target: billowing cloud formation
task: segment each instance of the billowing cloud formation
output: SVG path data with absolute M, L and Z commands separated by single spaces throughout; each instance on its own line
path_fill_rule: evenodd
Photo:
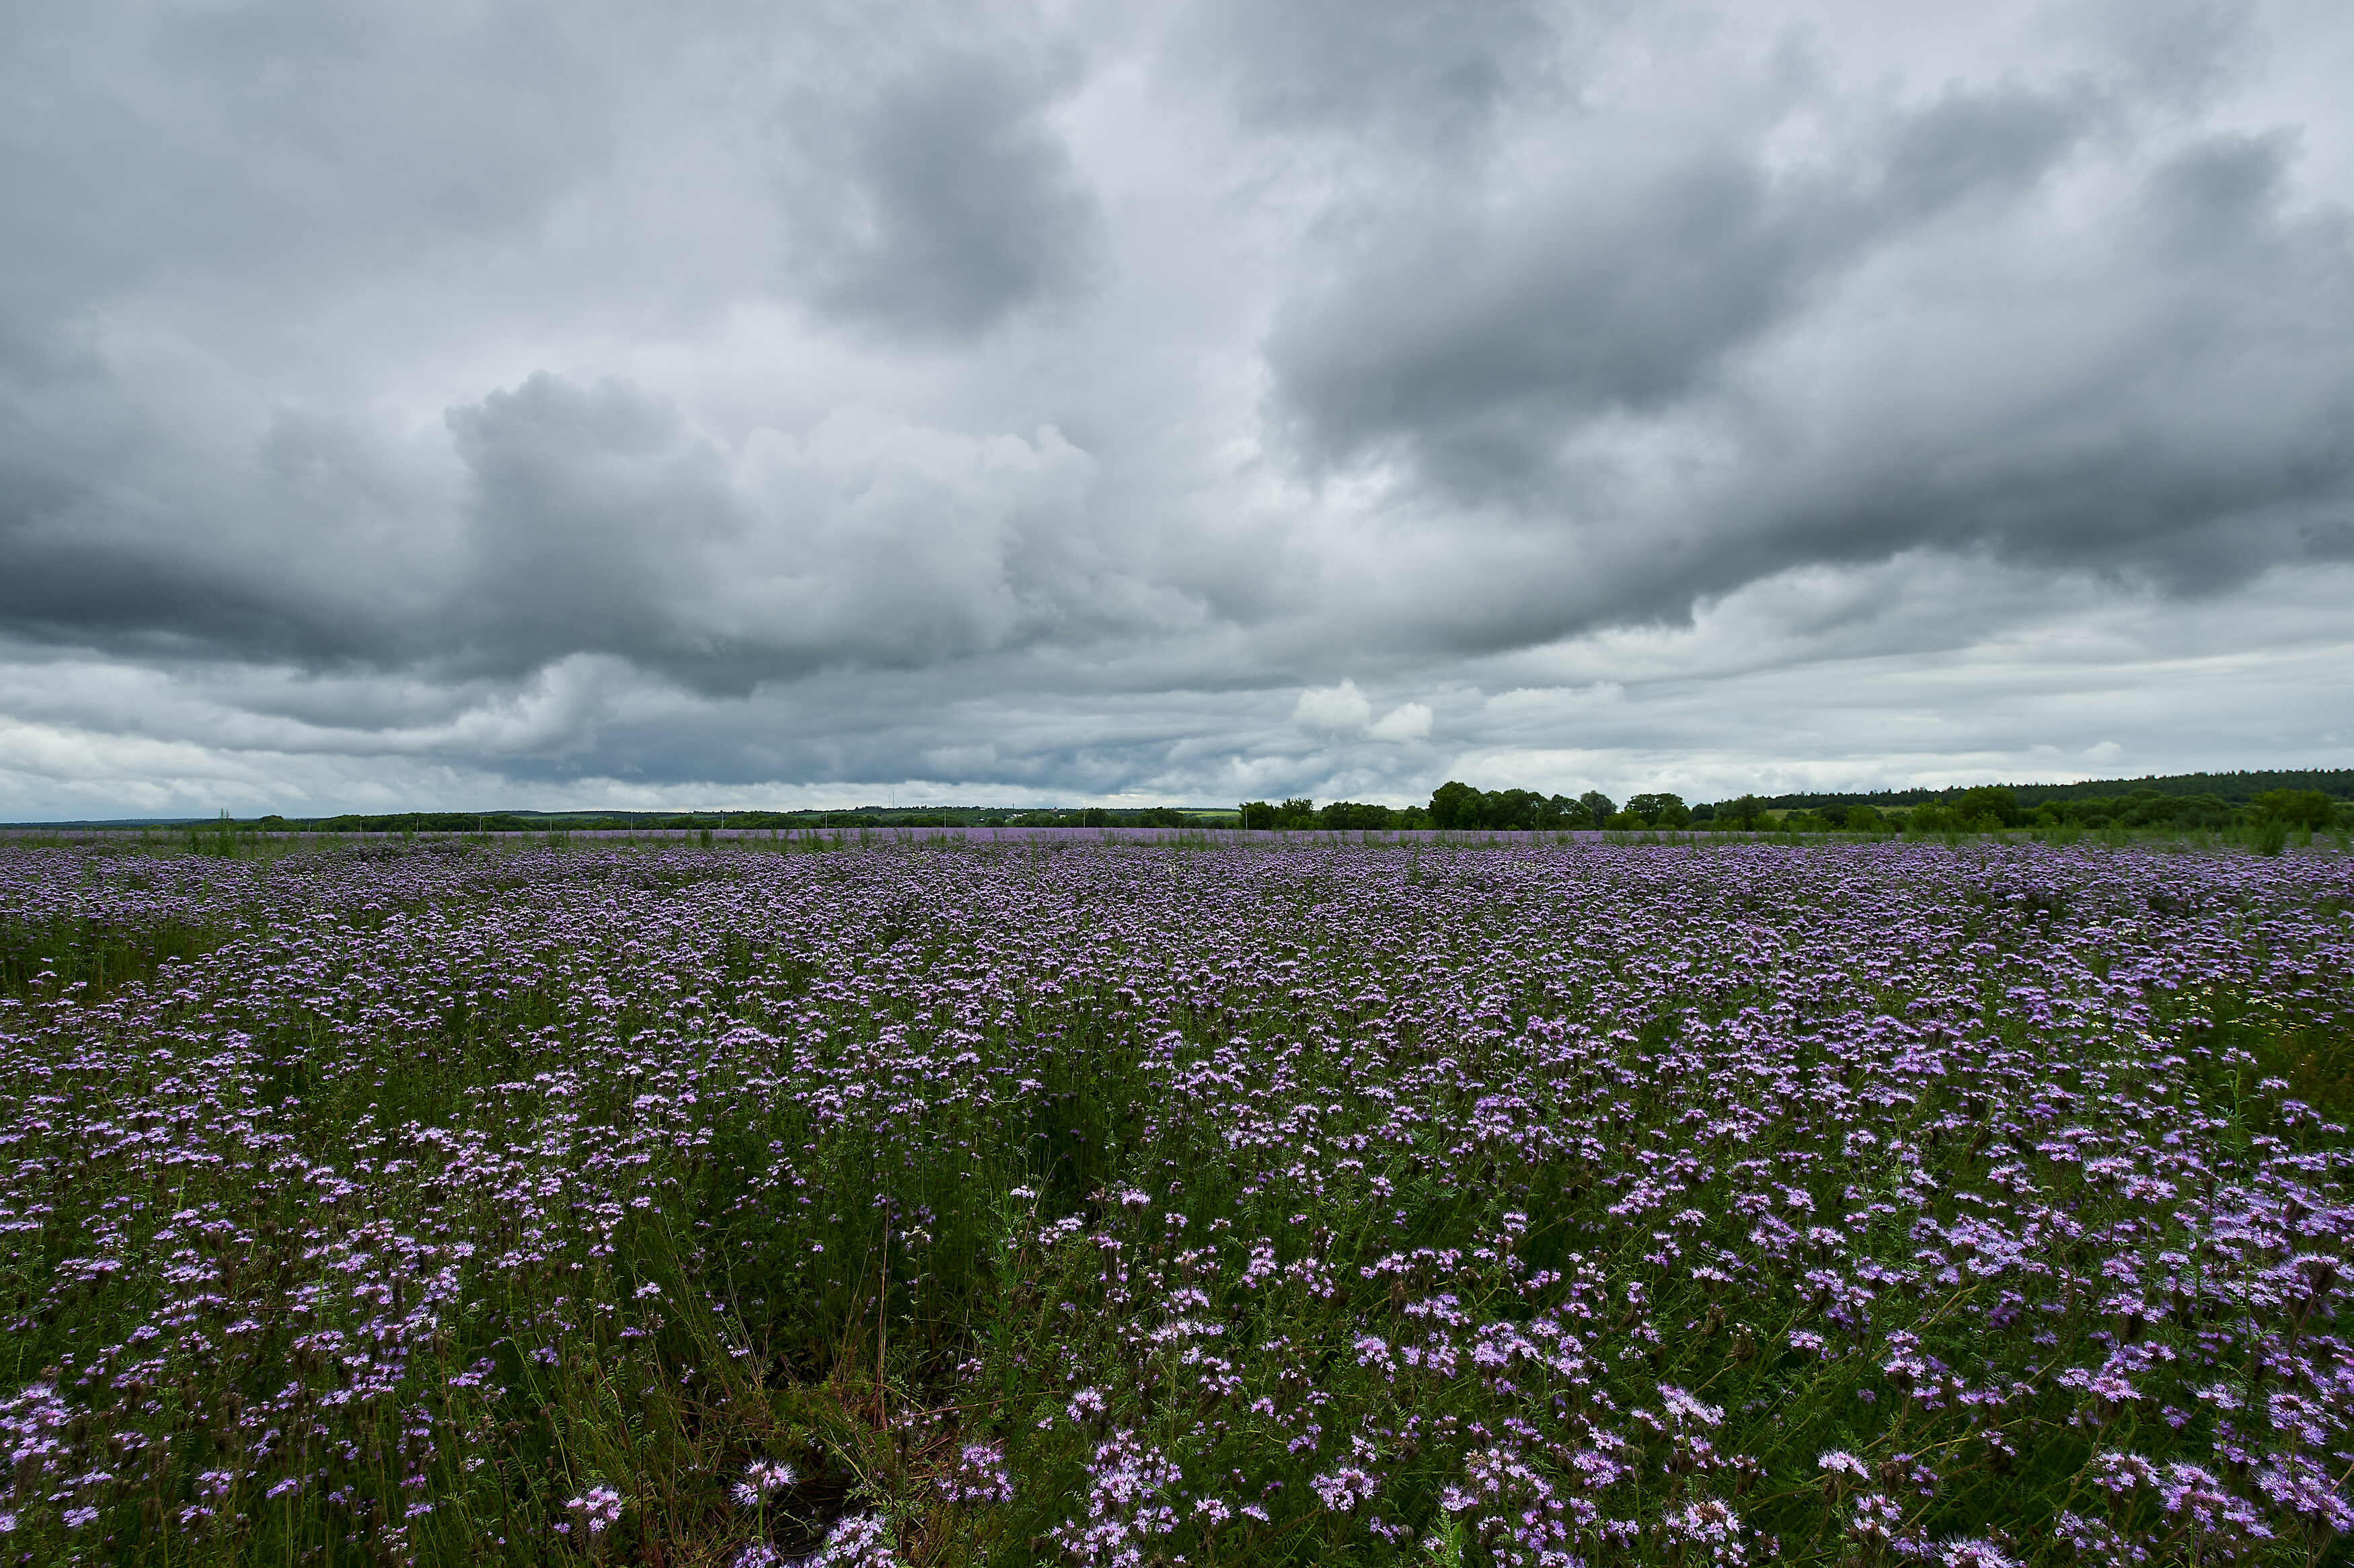
M 814 93 L 782 109 L 805 143 L 805 161 L 784 189 L 790 266 L 806 281 L 817 304 L 829 313 L 912 336 L 969 337 L 996 325 L 1011 313 L 1075 288 L 1085 277 L 1094 213 L 1087 191 L 1076 181 L 1067 150 L 1044 120 L 1041 89 L 1011 61 L 952 51 L 881 83 L 869 99 L 847 109 Z
M 1294 707 L 1295 721 L 1311 731 L 1347 732 L 1364 730 L 1371 724 L 1372 705 L 1352 680 L 1344 680 L 1340 685 L 1329 688 L 1311 688 L 1301 693 Z
M 2354 20 L 2304 0 L 1976 6 L 1510 4 L 906 7 L 422 3 L 334 9 L 239 0 L 187 12 L 99 3 L 1 20 L 0 270 L 0 814 L 419 802 L 860 799 L 893 783 L 956 799 L 1419 797 L 1442 777 L 1626 790 L 2354 761 L 2354 717 L 2330 669 L 2354 638 L 2354 121 L 2338 101 Z
M 834 410 L 801 437 L 760 428 L 732 450 L 684 429 L 673 410 L 618 384 L 585 389 L 541 376 L 450 415 L 455 446 L 469 475 L 467 594 L 454 608 L 449 645 L 459 660 L 516 675 L 578 653 L 608 653 L 689 685 L 737 691 L 836 665 L 928 664 L 1052 639 L 1069 646 L 1148 623 L 1151 589 L 1123 576 L 1090 540 L 1093 462 L 1048 425 L 1031 436 L 971 436 L 900 425 L 851 407 Z

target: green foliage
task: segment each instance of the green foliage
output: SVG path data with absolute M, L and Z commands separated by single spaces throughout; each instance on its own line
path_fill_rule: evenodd
M 1324 806 L 1319 815 L 1321 827 L 1332 831 L 1382 831 L 1395 826 L 1395 814 L 1385 805 L 1340 801 L 1333 801 Z
M 0 918 L 0 997 L 74 996 L 84 1001 L 94 1001 L 123 988 L 151 980 L 168 963 L 200 957 L 230 939 L 241 927 L 226 916 L 201 918 L 182 912 L 143 916 L 133 914 L 112 918 Z
M 1765 803 L 1753 794 L 1745 794 L 1736 799 L 1716 804 L 1714 820 L 1721 825 L 1745 831 L 1754 830 L 1767 820 L 1767 812 Z
M 1639 819 L 1647 826 L 1673 829 L 1686 826 L 1691 813 L 1681 797 L 1674 793 L 1641 793 L 1630 798 L 1626 808 L 1627 813 Z
M 2259 822 L 2277 822 L 2309 832 L 2329 828 L 2338 819 L 2339 807 L 2330 797 L 2317 789 L 2278 789 L 2257 794 L 2251 802 L 2251 812 Z
M 2002 829 L 2016 826 L 2024 821 L 2025 814 L 2014 791 L 2004 786 L 1979 786 L 1965 789 L 1950 802 L 1950 809 L 1967 824 L 1986 829 Z
M 1906 815 L 1905 825 L 1907 832 L 1917 835 L 1960 832 L 1968 830 L 1971 822 L 1953 806 L 1942 801 L 1933 801 L 1914 809 Z
M 1458 781 L 1449 780 L 1434 791 L 1428 809 L 1434 825 L 1440 830 L 1458 831 L 1484 826 L 1485 798 L 1480 790 Z
M 2230 826 L 2239 815 L 2230 804 L 2213 796 L 2170 795 L 2146 789 L 2121 796 L 2095 796 L 2044 803 L 2034 812 L 2038 822 L 2068 824 L 2089 829 L 2120 828 L 2133 830 L 2216 831 Z
M 1428 811 L 1431 826 L 1458 831 L 1517 831 L 1554 832 L 1600 825 L 1593 817 L 1590 801 L 1601 800 L 1606 820 L 1608 800 L 1592 793 L 1579 801 L 1557 794 L 1550 797 L 1518 789 L 1487 792 L 1457 781 L 1448 781 L 1434 792 Z
M 1328 825 L 1317 811 L 1311 800 L 1305 798 L 1289 798 L 1278 803 L 1261 801 L 1244 802 L 1240 809 L 1240 825 L 1246 829 L 1299 831 L 1317 829 Z

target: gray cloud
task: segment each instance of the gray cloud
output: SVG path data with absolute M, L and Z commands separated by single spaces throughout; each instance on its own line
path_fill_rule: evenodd
M 1578 210 L 1365 268 L 1285 325 L 1271 347 L 1282 407 L 1319 463 L 1403 465 L 1402 506 L 1500 508 L 1515 528 L 1466 540 L 1463 595 L 1426 590 L 1419 623 L 1432 646 L 1489 652 L 1627 620 L 1686 618 L 1699 599 L 1809 563 L 1867 563 L 1925 546 L 2077 569 L 2173 593 L 2220 592 L 2274 567 L 2341 556 L 2354 502 L 2354 250 L 2343 216 L 2286 207 L 2287 143 L 2228 134 L 2195 140 L 2122 182 L 2095 236 L 2061 239 L 2062 261 L 1986 253 L 1968 226 L 2035 230 L 2061 175 L 2114 176 L 2062 164 L 2095 122 L 2094 103 L 2017 95 L 1949 99 L 1902 124 L 1867 179 L 1778 186 L 1752 165 L 1723 162 L 1667 172 L 1600 222 Z M 1940 249 L 1968 245 L 1985 274 L 1955 278 Z M 1690 454 L 1662 471 L 1659 448 Z
M 1630 183 L 1579 181 L 1514 196 L 1496 217 L 1474 207 L 1415 213 L 1377 237 L 1329 295 L 1299 305 L 1278 328 L 1268 350 L 1285 403 L 1328 461 L 1385 443 L 1403 446 L 1435 480 L 1470 493 L 1525 484 L 1585 418 L 1658 410 L 1712 390 L 1727 357 L 1789 319 L 1841 270 L 1963 202 L 2014 196 L 2033 185 L 2087 128 L 2090 104 L 2012 91 L 1988 97 L 1954 96 L 1903 121 L 1872 147 L 1872 164 L 1838 179 L 1809 173 L 1776 177 L 1743 152 L 1722 148 L 1671 161 Z
M 1043 71 L 1011 58 L 977 52 L 949 52 L 885 84 L 864 104 L 798 107 L 790 117 L 807 149 L 821 154 L 789 187 L 784 222 L 793 266 L 822 307 L 890 332 L 922 338 L 960 338 L 985 331 L 1023 307 L 1054 302 L 1086 280 L 1096 232 L 1094 207 L 1062 143 L 1042 115 L 1049 102 Z
M 1451 150 L 1481 132 L 1517 95 L 1547 89 L 1554 81 L 1565 16 L 1555 7 L 1517 0 L 1487 0 L 1472 5 L 1439 5 L 1426 0 L 1311 0 L 1274 7 L 1231 0 L 1214 0 L 1185 19 L 1180 39 L 1194 68 L 1226 88 L 1245 119 L 1266 127 L 1376 134 L 1415 147 Z
M 2069 21 L 2102 40 L 2133 87 L 2155 99 L 2194 109 L 2211 98 L 2234 73 L 2246 69 L 2258 7 L 2249 0 L 2104 0 L 2073 12 Z
M 186 12 L 100 3 L 0 19 L 0 801 L 475 799 L 659 799 L 676 789 L 854 790 L 902 779 L 1013 795 L 1417 795 L 1451 771 L 1547 781 L 1922 776 L 1987 758 L 2354 759 L 2354 715 L 2322 681 L 2354 545 L 2354 124 L 2314 67 L 2354 24 L 2305 0 L 1846 15 L 1840 2 L 1288 5 L 794 7 L 693 0 L 663 15 L 589 5 L 316 6 L 248 0 Z M 2136 726 L 2067 740 L 2068 694 L 2173 691 L 2187 706 L 2127 702 Z M 2195 656 L 2274 673 L 2304 709 L 2228 675 L 2179 676 Z M 2099 656 L 2022 661 L 2017 643 L 2090 639 Z
M 345 419 L 282 408 L 266 414 L 225 447 L 222 429 L 186 410 L 153 405 L 92 357 L 0 389 L 0 622 L 18 634 L 164 657 L 224 657 L 321 662 L 412 658 L 429 646 L 429 564 L 419 559 L 433 486 L 408 452 Z
M 1993 348 L 2020 355 L 2016 379 L 1956 418 L 1950 402 L 1936 407 L 1936 425 L 1896 403 L 1903 441 L 1880 457 L 1833 448 L 1841 486 L 1859 502 L 1842 509 L 1829 493 L 1830 473 L 1808 475 L 1808 494 L 1782 525 L 1802 548 L 1810 536 L 1845 556 L 1919 543 L 1992 548 L 2020 558 L 2140 577 L 2179 592 L 2209 591 L 2328 549 L 2326 521 L 2354 510 L 2354 445 L 2345 435 L 2354 406 L 2354 247 L 2341 217 L 2298 217 L 2283 210 L 2285 148 L 2277 141 L 2228 136 L 2197 142 L 2150 172 L 2109 250 L 2111 301 L 2084 297 L 2089 342 L 2037 344 L 2009 322 Z
M 474 570 L 463 614 L 467 636 L 513 671 L 528 670 L 577 651 L 614 652 L 658 664 L 694 651 L 687 630 L 670 611 L 682 594 L 693 594 L 700 559 L 712 542 L 735 532 L 727 480 L 716 451 L 688 437 L 673 412 L 617 384 L 580 390 L 544 376 L 450 415 L 457 450 L 474 481 L 470 519 Z
M 16 194 L 0 217 L 16 305 L 70 312 L 96 290 L 166 286 L 237 286 L 260 277 L 349 282 L 417 250 L 476 241 L 531 221 L 613 146 L 613 16 L 599 6 L 527 4 L 493 8 L 433 1 L 378 8 L 322 7 L 279 0 L 201 7 L 31 6 L 12 13 L 0 83 L 11 111 L 0 119 L 0 154 Z

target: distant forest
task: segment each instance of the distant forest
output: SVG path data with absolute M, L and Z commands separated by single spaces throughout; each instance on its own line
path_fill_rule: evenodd
M 1575 798 L 1521 789 L 1482 790 L 1452 779 L 1435 791 L 1429 804 L 1399 808 L 1364 802 L 1249 801 L 1236 807 L 1050 808 L 923 806 L 790 810 L 389 812 L 310 818 L 206 819 L 207 825 L 272 831 L 392 833 L 752 831 L 926 826 L 1193 827 L 1347 831 L 1405 829 L 1515 830 L 1711 828 L 1888 831 L 2036 826 L 2221 828 L 2262 820 L 2313 828 L 2354 825 L 2354 768 L 2200 773 L 2062 784 L 2034 783 L 1856 792 L 1795 793 L 1690 803 L 1667 791 L 1637 794 L 1621 804 L 1593 789 Z M 16 824 L 57 827 L 183 827 L 190 819 Z
M 1298 820 L 1292 801 L 1274 810 L 1284 821 L 1252 825 L 1252 815 L 1271 810 L 1261 802 L 1242 807 L 1246 825 L 1426 826 L 1445 829 L 1558 830 L 1566 828 L 1948 832 L 2060 827 L 2217 830 L 2263 821 L 2307 830 L 2354 825 L 2354 769 L 2179 775 L 2066 784 L 1959 786 L 1942 789 L 1755 796 L 1689 805 L 1672 792 L 1642 793 L 1620 804 L 1596 790 L 1573 799 L 1520 789 L 1486 791 L 1452 780 L 1435 791 L 1428 808 L 1410 808 L 1385 823 L 1371 819 L 1383 810 L 1342 803 L 1324 808 L 1318 825 Z
M 2156 776 L 2063 784 L 2003 784 L 2021 804 L 2032 807 L 2049 800 L 2068 800 L 2150 793 L 2173 797 L 2211 796 L 2243 807 L 2260 794 L 2282 790 L 2319 792 L 2341 800 L 2354 800 L 2354 768 L 2306 770 L 2265 770 Z M 1763 803 L 1772 810 L 1810 810 L 1861 804 L 1888 808 L 1957 799 L 1968 786 L 1939 789 L 1922 789 L 1857 793 L 1796 793 L 1764 798 Z

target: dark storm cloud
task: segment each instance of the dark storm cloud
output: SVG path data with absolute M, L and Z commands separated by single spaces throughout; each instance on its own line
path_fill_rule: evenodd
M 1063 144 L 1042 113 L 1049 105 L 1040 71 L 1012 59 L 953 51 L 883 87 L 871 101 L 814 124 L 805 109 L 794 115 L 808 143 L 822 154 L 818 170 L 796 187 L 788 240 L 816 303 L 829 311 L 909 336 L 959 338 L 985 331 L 1016 310 L 1059 297 L 1085 281 L 1096 232 L 1094 207 Z
M 585 390 L 541 376 L 450 416 L 458 452 L 474 480 L 470 519 L 473 567 L 462 619 L 470 642 L 512 673 L 578 652 L 611 652 L 661 666 L 685 653 L 716 652 L 686 641 L 676 610 L 708 544 L 735 531 L 726 479 L 715 451 L 689 439 L 673 412 L 616 383 Z
M 1027 434 L 942 454 L 921 425 L 883 431 L 863 453 L 827 450 L 755 495 L 724 448 L 622 377 L 587 387 L 541 375 L 450 402 L 440 450 L 398 450 L 372 410 L 288 400 L 269 386 L 323 350 L 398 367 L 407 335 L 429 353 L 453 346 L 442 309 L 561 337 L 640 314 L 646 261 L 621 252 L 587 281 L 578 261 L 518 269 L 557 214 L 613 202 L 601 182 L 627 145 L 666 146 L 677 92 L 706 102 L 724 89 L 756 106 L 734 142 L 692 150 L 729 179 L 768 257 L 704 261 L 700 286 L 722 294 L 762 275 L 824 323 L 937 344 L 971 336 L 1083 284 L 1098 219 L 1045 112 L 1067 84 L 1022 36 L 974 37 L 959 17 L 909 13 L 879 36 L 853 16 L 812 12 L 798 35 L 762 12 L 691 7 L 681 29 L 649 29 L 592 7 L 438 5 L 336 11 L 264 1 L 183 13 L 96 7 L 19 17 L 0 57 L 12 112 L 0 116 L 0 149 L 16 198 L 0 207 L 0 630 L 138 655 L 518 675 L 574 652 L 610 652 L 716 692 L 848 661 L 930 659 L 1106 617 L 1072 605 L 1068 494 L 1020 490 Z M 334 344 L 308 340 L 303 321 L 369 301 Z M 780 546 L 832 552 L 789 570 L 727 553 Z M 1069 472 L 1086 460 L 1064 443 L 1044 459 Z M 730 56 L 724 69 L 680 63 L 701 48 Z M 748 566 L 767 597 L 743 601 Z
M 514 675 L 576 653 L 610 654 L 709 694 L 742 695 L 759 683 L 835 666 L 922 666 L 1051 640 L 1071 646 L 1147 629 L 1154 618 L 1126 569 L 1094 541 L 1087 511 L 1094 463 L 1054 431 L 984 440 L 856 418 L 831 418 L 799 440 L 763 431 L 734 451 L 686 426 L 669 405 L 619 381 L 586 388 L 542 375 L 450 415 L 458 453 L 469 474 L 467 577 L 450 616 L 456 668 Z
M 2101 0 L 2081 6 L 1369 0 L 1286 5 L 836 4 L 230 0 L 184 8 L 95 1 L 0 14 L 0 791 L 207 789 L 432 792 L 505 778 L 536 788 L 938 780 L 982 789 L 1257 795 L 1320 789 L 1415 794 L 1459 758 L 1642 751 L 1664 734 L 1636 664 L 1707 660 L 1790 692 L 1810 662 L 1872 657 L 1910 670 L 2092 605 L 2203 620 L 2210 650 L 2271 650 L 2283 584 L 2354 558 L 2354 142 L 2336 84 L 2354 21 L 2311 0 Z M 1691 681 L 1674 745 L 1707 732 L 1711 686 Z
M 1925 546 L 2083 570 L 2173 593 L 2218 592 L 2280 564 L 2342 557 L 2354 494 L 2354 250 L 2343 216 L 2284 207 L 2286 141 L 2227 135 L 2196 141 L 2138 175 L 2096 235 L 2061 238 L 2067 263 L 1959 281 L 1970 325 L 1962 331 L 1954 298 L 1875 297 L 1863 270 L 1900 271 L 1976 223 L 1999 228 L 2037 212 L 2077 149 L 2116 130 L 2095 98 L 1952 95 L 1878 142 L 1876 166 L 1841 180 L 1780 178 L 1734 156 L 1661 172 L 1605 211 L 1538 198 L 1533 213 L 1413 237 L 1360 262 L 1285 323 L 1271 344 L 1282 407 L 1320 463 L 1403 462 L 1409 504 L 1500 508 L 1521 532 L 1486 546 L 1467 541 L 1463 612 L 1434 592 L 1430 646 L 1490 652 L 1614 623 L 1687 618 L 1697 600 L 1806 565 L 1867 563 Z M 1630 424 L 1705 450 L 1666 491 L 1596 436 Z M 1825 406 L 1819 344 L 1840 374 L 1891 377 L 1841 409 Z
M 328 631 L 266 584 L 243 580 L 234 570 L 207 571 L 202 563 L 155 558 L 99 542 L 14 529 L 0 533 L 8 567 L 0 580 L 0 617 L 17 635 L 46 641 L 97 643 L 123 652 L 184 656 L 228 648 L 246 658 L 317 660 L 330 652 Z
M 434 581 L 409 552 L 434 522 L 366 412 L 251 397 L 253 366 L 295 322 L 343 290 L 365 292 L 423 258 L 471 256 L 539 221 L 566 189 L 598 168 L 612 145 L 612 58 L 599 16 L 588 6 L 415 5 L 370 10 L 253 0 L 207 7 L 27 6 L 11 11 L 0 50 L 0 160 L 11 194 L 0 213 L 0 626 L 23 635 L 149 656 L 386 663 L 429 656 L 446 641 Z M 374 340 L 331 350 L 375 359 Z
M 2354 247 L 2343 217 L 2288 215 L 2281 202 L 2286 149 L 2279 140 L 2228 136 L 2200 141 L 2153 170 L 2115 241 L 2115 288 L 2132 303 L 2103 326 L 2097 352 L 2072 357 L 2050 345 L 2012 337 L 1998 346 L 2020 355 L 2017 378 L 2002 396 L 1939 423 L 1893 425 L 1898 440 L 1875 451 L 1832 447 L 1826 455 L 1845 465 L 1808 473 L 1761 535 L 1850 559 L 1923 544 L 2134 577 L 2176 592 L 2216 591 L 2273 566 L 2333 555 L 2331 523 L 2354 510 Z
M 2034 184 L 2088 126 L 2091 104 L 2017 93 L 1951 98 L 1899 123 L 1879 149 L 1878 165 L 1837 180 L 1808 173 L 1776 177 L 1747 152 L 1727 147 L 1673 161 L 1627 188 L 1606 175 L 1546 191 L 1513 194 L 1499 213 L 1460 208 L 1416 211 L 1376 236 L 1328 295 L 1296 306 L 1269 345 L 1283 397 L 1316 451 L 1331 459 L 1385 444 L 1405 447 L 1436 480 L 1471 494 L 1520 488 L 1585 418 L 1656 411 L 1709 390 L 1727 357 L 1804 309 L 1809 292 L 1886 242 L 1968 200 L 2009 196 Z
M 586 385 L 543 374 L 446 413 L 451 474 L 417 471 L 414 451 L 388 450 L 341 424 L 281 411 L 224 461 L 168 430 L 129 418 L 80 426 L 93 445 L 63 453 L 43 447 L 37 429 L 0 447 L 0 626 L 19 639 L 103 649 L 127 658 L 281 662 L 323 670 L 427 671 L 438 679 L 519 678 L 573 655 L 610 655 L 707 694 L 741 695 L 758 684 L 832 667 L 926 665 L 1051 639 L 1076 648 L 1151 626 L 1176 603 L 1100 546 L 1088 511 L 1095 463 L 1053 430 L 982 439 L 849 412 L 793 438 L 765 430 L 731 448 L 687 424 L 669 401 L 614 377 Z
M 0 377 L 0 627 L 22 637 L 159 657 L 278 660 L 305 664 L 403 661 L 433 647 L 439 629 L 414 623 L 429 611 L 398 542 L 420 524 L 423 497 L 403 494 L 413 480 L 370 434 L 342 421 L 281 408 L 225 462 L 195 433 L 138 406 L 138 396 L 85 354 L 61 354 L 15 366 L 16 378 Z

